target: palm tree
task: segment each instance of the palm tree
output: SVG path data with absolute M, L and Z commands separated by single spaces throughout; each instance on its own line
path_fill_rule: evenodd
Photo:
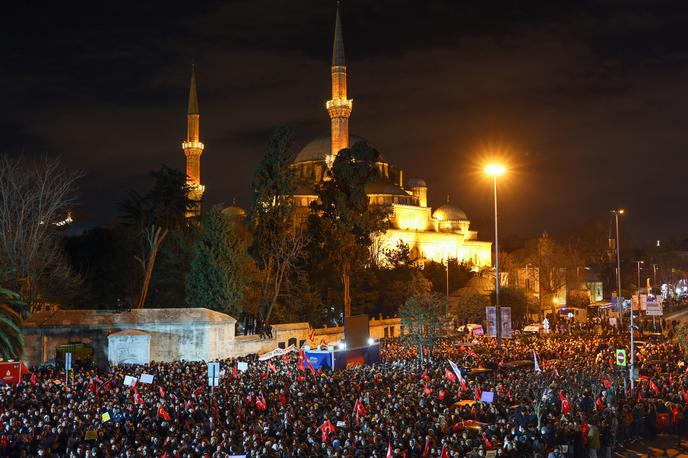
M 24 344 L 24 340 L 20 325 L 27 311 L 27 307 L 26 303 L 22 301 L 18 293 L 3 287 L 1 283 L 6 283 L 10 273 L 8 270 L 0 270 L 0 356 L 6 359 L 17 359 L 21 354 Z

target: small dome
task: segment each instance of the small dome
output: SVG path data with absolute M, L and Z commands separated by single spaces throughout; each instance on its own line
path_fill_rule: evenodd
M 408 188 L 427 187 L 425 180 L 418 178 L 412 178 L 408 180 L 407 185 Z
M 223 215 L 228 218 L 244 218 L 246 215 L 246 211 L 242 208 L 238 206 L 233 202 L 231 205 L 223 209 L 222 212 Z
M 479 294 L 486 295 L 490 294 L 491 292 L 495 290 L 495 283 L 494 279 L 490 279 L 480 275 L 476 275 L 467 282 L 466 288 L 472 288 L 476 290 Z
M 390 180 L 383 177 L 379 177 L 365 182 L 364 188 L 366 194 L 389 195 L 395 195 L 408 197 L 411 195 L 402 189 L 395 183 Z
M 327 156 L 330 155 L 331 149 L 331 138 L 328 136 L 314 139 L 307 144 L 300 150 L 293 163 L 312 161 L 325 161 Z M 350 136 L 348 145 L 353 146 L 354 144 L 365 140 L 359 137 Z
M 437 220 L 444 221 L 467 221 L 468 218 L 465 212 L 461 209 L 449 203 L 446 203 L 437 209 L 433 212 L 432 217 Z

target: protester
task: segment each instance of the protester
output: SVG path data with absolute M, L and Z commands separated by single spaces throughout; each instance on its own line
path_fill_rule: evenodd
M 618 441 L 654 437 L 660 428 L 685 435 L 688 376 L 685 364 L 675 343 L 661 341 L 637 347 L 636 363 L 642 374 L 632 394 L 627 382 L 627 369 L 616 365 L 615 349 L 626 348 L 627 336 L 583 330 L 575 334 L 505 338 L 501 351 L 492 338 L 478 338 L 468 343 L 446 338 L 436 340 L 431 357 L 420 363 L 415 347 L 394 338 L 382 341 L 380 364 L 331 372 L 313 369 L 300 351 L 260 362 L 256 356 L 242 359 L 249 363 L 246 371 L 238 370 L 237 360 L 222 361 L 221 384 L 211 392 L 207 380 L 207 364 L 199 362 L 152 363 L 148 365 L 77 369 L 66 388 L 63 371 L 49 368 L 35 369 L 33 377 L 17 385 L 0 387 L 1 420 L 0 452 L 3 457 L 224 457 L 243 454 L 249 457 L 483 457 L 492 449 L 501 457 L 611 456 Z M 126 374 L 140 379 L 142 374 L 153 375 L 153 384 L 123 385 Z M 534 371 L 536 357 L 540 371 Z

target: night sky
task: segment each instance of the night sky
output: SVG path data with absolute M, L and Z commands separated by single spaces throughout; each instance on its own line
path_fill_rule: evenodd
M 489 150 L 497 150 L 508 157 L 511 172 L 500 189 L 500 232 L 532 237 L 545 230 L 558 234 L 591 218 L 606 219 L 609 209 L 622 205 L 629 212 L 625 223 L 638 242 L 687 236 L 688 213 L 684 209 L 688 106 L 688 2 L 643 1 L 463 1 L 344 0 L 343 19 L 350 95 L 355 101 L 350 124 L 352 134 L 364 137 L 392 163 L 405 169 L 405 176 L 426 178 L 433 207 L 443 203 L 448 193 L 483 232 L 481 239 L 491 240 L 491 185 L 479 172 Z M 11 2 L 24 5 L 4 5 L 0 73 L 2 152 L 61 155 L 69 166 L 84 170 L 77 218 L 83 223 L 105 223 L 117 216 L 117 205 L 129 188 L 141 188 L 148 172 L 165 163 L 183 170 L 184 158 L 180 144 L 185 134 L 185 116 L 191 60 L 197 63 L 201 117 L 201 139 L 206 145 L 201 168 L 208 202 L 249 203 L 249 183 L 271 129 L 284 123 L 295 130 L 297 148 L 314 137 L 330 134 L 324 103 L 329 97 L 329 74 L 335 11 L 335 0 L 290 1 L 252 0 L 231 2 L 92 2 L 80 5 L 69 2 Z

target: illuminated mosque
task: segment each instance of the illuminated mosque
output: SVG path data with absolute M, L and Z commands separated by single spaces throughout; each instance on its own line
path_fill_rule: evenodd
M 395 249 L 401 241 L 409 247 L 414 258 L 421 263 L 428 260 L 445 263 L 450 258 L 479 268 L 491 266 L 491 242 L 478 241 L 477 232 L 470 229 L 470 221 L 463 210 L 448 201 L 433 211 L 427 201 L 428 187 L 425 181 L 417 178 L 404 180 L 404 171 L 392 165 L 378 154 L 375 164 L 380 176 L 368 182 L 365 187 L 371 205 L 382 205 L 391 206 L 391 228 L 384 233 L 376 244 L 378 250 Z M 330 135 L 312 140 L 299 151 L 291 167 L 296 177 L 295 203 L 305 214 L 311 202 L 317 200 L 316 189 L 339 151 L 365 139 L 349 135 L 349 120 L 353 107 L 352 100 L 347 97 L 347 79 L 341 18 L 338 5 L 336 16 L 331 70 L 332 88 L 332 98 L 325 104 L 331 123 Z M 200 179 L 200 158 L 204 147 L 199 138 L 199 116 L 195 72 L 192 72 L 187 119 L 187 138 L 182 144 L 186 159 L 186 171 L 192 199 L 198 202 L 189 216 L 200 213 L 200 202 L 204 189 Z M 243 215 L 243 211 L 234 205 L 225 209 L 226 213 Z

